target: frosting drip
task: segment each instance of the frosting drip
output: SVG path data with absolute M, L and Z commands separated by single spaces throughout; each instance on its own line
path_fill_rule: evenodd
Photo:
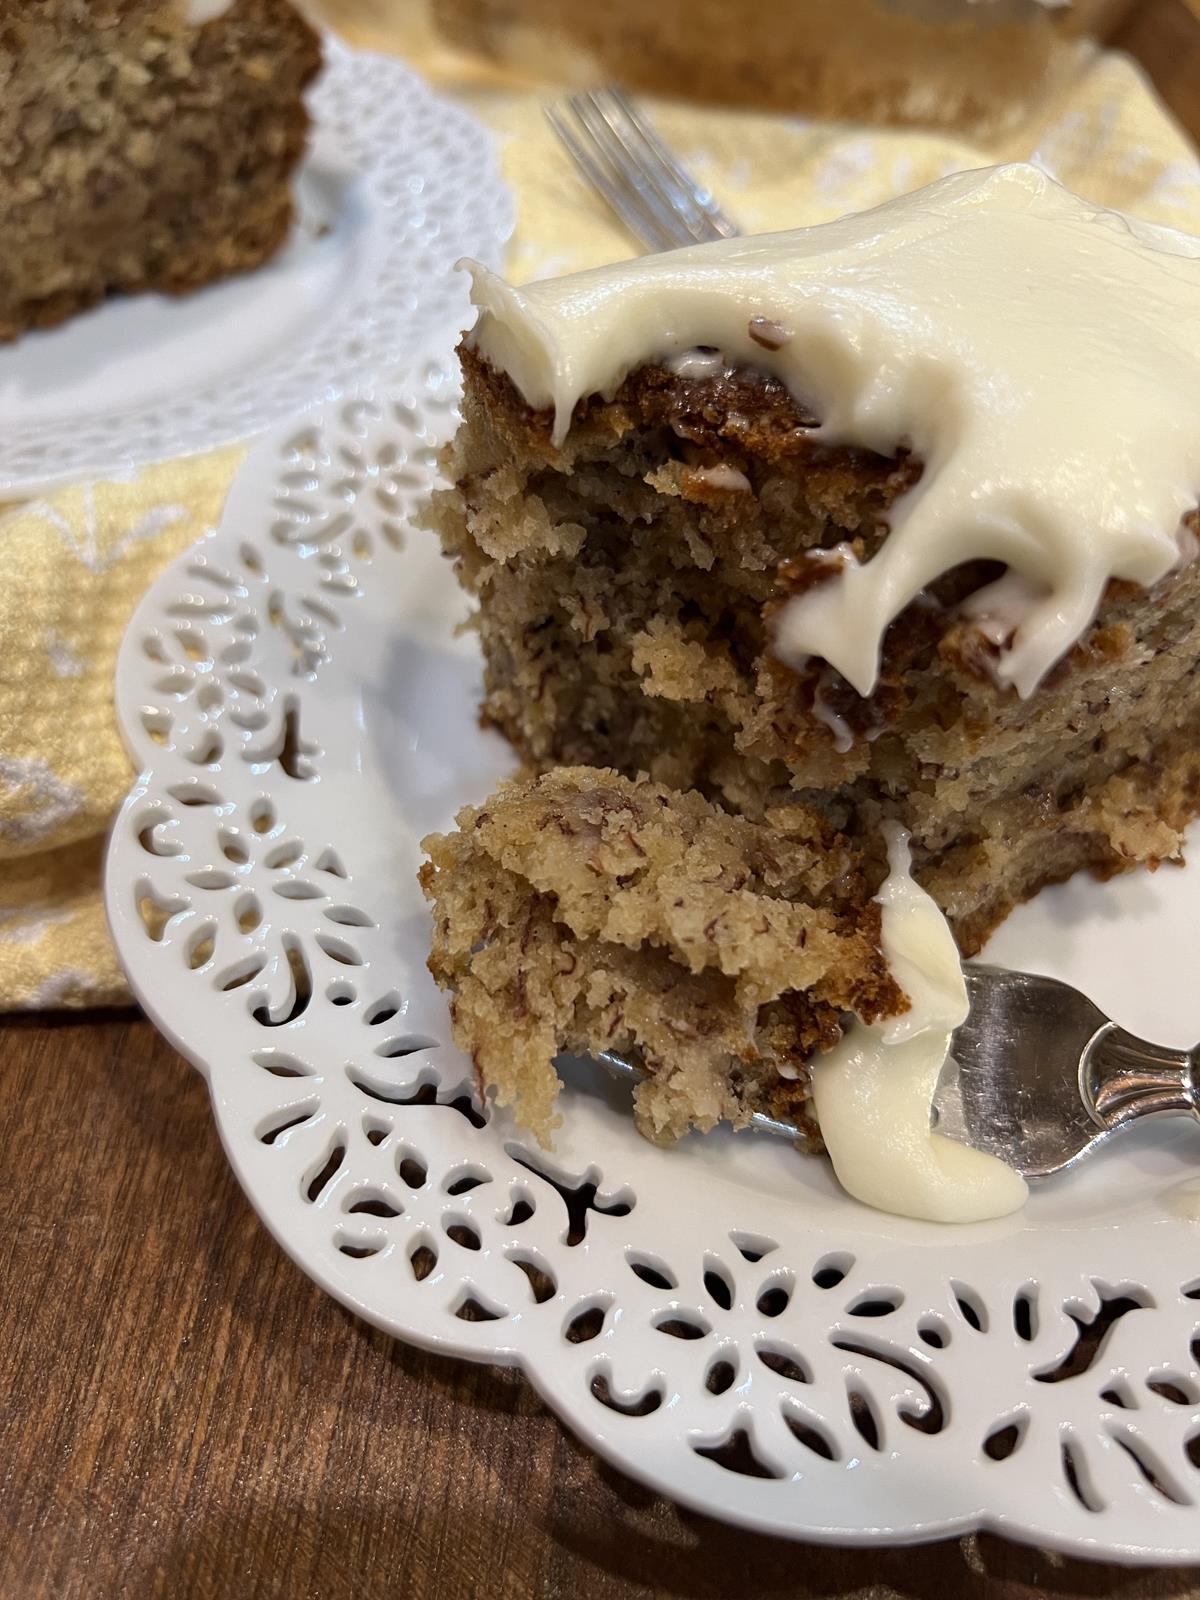
M 854 1020 L 837 1046 L 812 1065 L 812 1089 L 819 1125 L 840 1184 L 852 1195 L 877 1209 L 934 1221 L 969 1222 L 1005 1215 L 1019 1208 L 1028 1196 L 1024 1179 L 995 1157 L 930 1131 L 933 1098 L 955 1028 L 965 1019 L 969 1006 L 959 955 L 949 928 L 936 903 L 912 880 L 907 836 L 894 824 L 888 836 L 890 873 L 877 898 L 882 910 L 881 943 L 891 971 L 910 1001 L 910 1010 L 900 1017 L 869 1025 Z
M 775 375 L 823 420 L 813 437 L 890 454 L 904 444 L 925 462 L 921 479 L 892 507 L 890 532 L 871 561 L 846 561 L 836 575 L 793 598 L 779 613 L 775 649 L 789 663 L 822 656 L 864 696 L 875 687 L 882 637 L 890 621 L 937 576 L 975 557 L 999 560 L 1010 569 L 993 615 L 979 610 L 998 641 L 997 678 L 1027 696 L 1088 627 L 1111 577 L 1151 586 L 1179 563 L 1181 520 L 1200 500 L 1200 240 L 1087 204 L 1032 166 L 1016 164 L 955 175 L 868 212 L 812 228 L 692 247 L 517 288 L 473 264 L 477 349 L 510 377 L 531 407 L 553 409 L 555 440 L 562 442 L 577 401 L 591 393 L 610 398 L 629 371 L 650 361 L 695 370 L 688 354 L 701 348 Z M 764 325 L 787 332 L 782 341 L 761 338 Z

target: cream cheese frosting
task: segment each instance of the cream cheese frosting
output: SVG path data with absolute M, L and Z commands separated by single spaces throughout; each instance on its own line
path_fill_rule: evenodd
M 881 908 L 881 944 L 891 972 L 911 1002 L 908 1013 L 873 1025 L 854 1020 L 839 1043 L 812 1066 L 812 1091 L 819 1125 L 840 1184 L 852 1195 L 877 1209 L 928 1220 L 962 1223 L 1006 1215 L 1023 1205 L 1028 1192 L 1023 1178 L 995 1157 L 931 1131 L 931 1110 L 938 1079 L 948 1055 L 953 1031 L 966 1017 L 969 1006 L 959 955 L 948 924 L 933 899 L 913 881 L 907 835 L 894 824 L 889 831 L 889 875 L 876 898 Z
M 1200 240 L 1091 205 L 1028 164 L 959 173 L 867 212 L 811 228 L 697 246 L 515 288 L 478 265 L 470 264 L 479 316 L 472 338 L 484 358 L 507 373 L 530 406 L 554 411 L 554 439 L 561 443 L 581 397 L 611 397 L 630 370 L 652 361 L 695 372 L 697 349 L 773 374 L 823 420 L 813 437 L 890 454 L 904 445 L 925 463 L 920 480 L 890 509 L 890 532 L 873 558 L 860 564 L 849 555 L 834 576 L 791 599 L 777 616 L 775 650 L 787 662 L 822 656 L 864 696 L 875 686 L 883 634 L 891 620 L 939 575 L 972 558 L 995 558 L 1008 568 L 999 588 L 973 597 L 973 614 L 997 645 L 996 677 L 1026 696 L 1086 630 L 1112 577 L 1150 587 L 1180 562 L 1182 519 L 1200 500 Z

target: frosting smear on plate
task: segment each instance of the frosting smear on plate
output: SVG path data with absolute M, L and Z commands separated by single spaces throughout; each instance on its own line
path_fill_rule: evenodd
M 973 598 L 973 614 L 1000 640 L 996 677 L 1027 696 L 1088 627 L 1111 578 L 1151 586 L 1192 553 L 1180 531 L 1200 492 L 1200 240 L 1080 200 L 1032 165 L 1016 164 L 956 174 L 867 212 L 815 227 L 696 246 L 517 288 L 473 265 L 477 350 L 510 378 L 530 407 L 553 410 L 555 442 L 564 440 L 577 401 L 595 393 L 610 399 L 630 370 L 705 350 L 774 375 L 823 420 L 813 437 L 890 454 L 905 447 L 924 463 L 920 479 L 890 511 L 890 532 L 873 558 L 859 566 L 850 553 L 830 576 L 789 600 L 777 621 L 776 650 L 789 663 L 822 656 L 865 697 L 875 686 L 883 635 L 890 621 L 939 575 L 978 557 L 1006 563 L 991 615 L 987 588 Z
M 890 872 L 877 897 L 882 911 L 881 944 L 891 972 L 912 1002 L 908 1013 L 870 1026 L 855 1018 L 837 1046 L 812 1065 L 812 1089 L 819 1125 L 839 1182 L 852 1196 L 880 1210 L 935 1221 L 961 1223 L 1002 1216 L 1020 1208 L 1028 1195 L 1024 1179 L 995 1157 L 930 1130 L 933 1095 L 955 1031 L 970 1009 L 959 954 L 946 920 L 934 900 L 911 878 L 908 839 L 902 830 L 892 826 L 888 839 Z

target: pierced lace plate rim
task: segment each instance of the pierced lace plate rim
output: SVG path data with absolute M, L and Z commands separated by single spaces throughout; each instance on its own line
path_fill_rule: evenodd
M 612 1465 L 692 1508 L 773 1535 L 842 1544 L 917 1543 L 979 1527 L 1090 1557 L 1154 1562 L 1196 1560 L 1200 1461 L 1178 1455 L 1200 1436 L 1199 1279 L 1186 1272 L 1187 1225 L 1059 1221 L 1048 1231 L 947 1235 L 892 1228 L 823 1195 L 812 1169 L 797 1170 L 795 1197 L 746 1182 L 747 1145 L 728 1139 L 686 1156 L 651 1151 L 604 1096 L 571 1100 L 567 1140 L 551 1157 L 535 1151 L 497 1113 L 479 1130 L 449 1104 L 469 1087 L 469 1066 L 447 1042 L 444 1002 L 424 975 L 425 928 L 392 925 L 424 914 L 410 879 L 416 836 L 457 802 L 482 795 L 481 737 L 461 722 L 474 692 L 469 644 L 448 642 L 453 582 L 429 540 L 408 525 L 423 483 L 399 481 L 446 433 L 453 380 L 446 355 L 434 351 L 390 390 L 370 391 L 277 428 L 257 446 L 236 484 L 220 528 L 165 572 L 134 615 L 117 668 L 121 728 L 141 774 L 112 833 L 105 903 L 133 989 L 164 1034 L 207 1076 L 222 1140 L 244 1189 L 278 1243 L 321 1286 L 368 1321 L 426 1349 L 520 1367 L 548 1406 Z M 233 929 L 230 896 L 249 894 L 269 909 L 280 884 L 288 891 L 281 923 L 308 949 L 312 1003 L 297 1017 L 279 949 Z M 307 1091 L 249 1066 L 278 1036 L 307 1071 L 319 1109 L 275 1136 L 263 1119 L 294 1111 Z M 374 766 L 373 725 L 406 757 L 387 777 L 406 797 L 382 807 Z M 1080 1349 L 1086 1322 L 1113 1314 L 1105 1339 L 1077 1377 L 1042 1381 Z M 747 1428 L 752 1462 L 782 1475 L 765 1480 L 711 1461 Z M 246 597 L 213 603 L 214 573 L 253 560 L 239 572 Z M 165 904 L 166 922 L 150 936 L 135 901 L 143 883 Z M 278 771 L 289 737 L 293 766 L 310 760 L 329 793 Z M 1009 1419 L 1018 1435 L 1008 1458 L 991 1460 L 983 1449 Z M 325 921 L 331 886 L 367 924 Z M 351 719 L 381 682 L 404 703 Z M 303 609 L 318 572 L 334 623 Z M 1126 1392 L 1120 1404 L 1096 1399 L 1115 1362 Z M 546 1299 L 512 1269 L 532 1265 L 554 1285 Z M 453 1305 L 466 1294 L 496 1320 L 461 1320 Z M 173 799 L 210 784 L 222 807 Z M 243 939 L 266 964 L 243 980 Z M 264 795 L 275 808 L 257 836 L 251 814 Z M 195 653 L 218 643 L 231 658 L 206 666 Z M 586 1231 L 569 1244 L 570 1193 Z M 225 753 L 208 763 L 200 739 L 222 737 Z M 195 945 L 208 922 L 217 927 L 217 953 Z M 200 706 L 202 688 L 220 681 L 221 706 Z M 375 1029 L 402 1026 L 395 1057 Z M 514 1222 L 518 1189 L 535 1202 L 529 1217 Z M 322 935 L 340 953 L 332 967 L 316 950 Z M 740 1381 L 719 1387 L 720 1352 Z M 421 1249 L 437 1255 L 427 1277 L 416 1275 Z M 356 627 L 342 628 L 335 613 L 358 606 Z M 756 1145 L 756 1170 L 782 1158 Z M 263 1023 L 247 1010 L 261 982 Z M 400 1103 L 431 1088 L 439 1103 Z M 343 1132 L 347 1150 L 325 1178 Z M 457 1172 L 478 1186 L 451 1190 Z

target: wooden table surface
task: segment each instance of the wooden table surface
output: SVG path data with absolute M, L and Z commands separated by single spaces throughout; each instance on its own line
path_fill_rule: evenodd
M 1042 1595 L 1167 1600 L 1200 1595 L 1200 1569 L 1128 1570 L 1057 1558 L 986 1536 L 900 1551 L 837 1551 L 745 1535 L 676 1508 L 594 1461 L 511 1374 L 419 1354 L 364 1326 L 320 1292 L 281 1254 L 252 1214 L 223 1160 L 200 1080 L 142 1018 L 128 1014 L 0 1021 L 0 1217 L 0 1600 L 73 1600 L 78 1597 L 234 1600 L 268 1594 L 286 1600 L 451 1600 L 455 1597 L 823 1596 L 951 1600 Z M 1200 137 L 1200 29 L 1179 0 L 1150 0 L 1121 40 L 1144 60 L 1181 121 Z

